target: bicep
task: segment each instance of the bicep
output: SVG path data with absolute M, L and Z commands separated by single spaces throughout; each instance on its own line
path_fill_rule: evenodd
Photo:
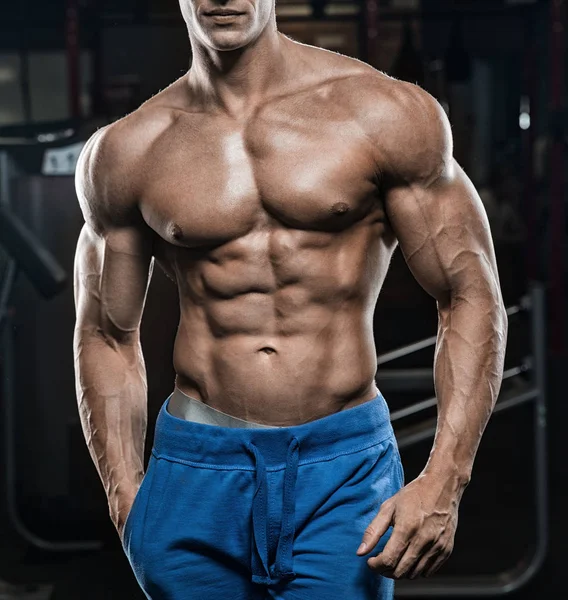
M 428 186 L 413 184 L 396 186 L 386 192 L 386 209 L 389 220 L 410 270 L 423 288 L 440 303 L 448 304 L 453 296 L 469 300 L 473 295 L 492 293 L 500 294 L 498 277 L 493 246 L 487 216 L 480 198 L 470 180 L 456 162 L 451 160 L 443 174 Z
M 136 227 L 120 227 L 96 233 L 87 222 L 83 227 L 79 238 L 75 257 L 74 274 L 75 303 L 77 316 L 76 329 L 88 333 L 114 339 L 119 342 L 125 343 L 137 338 L 153 263 L 152 258 L 151 243 L 146 233 L 142 232 Z
M 76 331 L 95 334 L 124 344 L 137 338 L 152 266 L 152 232 L 143 220 L 138 210 L 134 186 L 135 170 L 124 157 L 125 152 L 111 128 L 107 127 L 97 131 L 86 144 L 79 158 L 75 179 L 77 196 L 85 221 L 77 245 L 74 269 L 75 300 L 77 317 Z

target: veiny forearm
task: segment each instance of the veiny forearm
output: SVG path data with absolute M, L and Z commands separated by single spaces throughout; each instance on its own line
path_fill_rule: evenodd
M 502 378 L 507 332 L 507 318 L 500 294 L 490 289 L 474 291 L 461 292 L 455 290 L 450 294 L 447 303 L 439 302 L 439 327 L 435 361 L 435 385 L 438 402 L 438 424 L 433 448 L 425 471 L 448 475 L 464 488 L 469 481 L 475 457 L 480 441 L 497 399 Z
M 111 506 L 123 492 L 129 493 L 137 487 L 143 476 L 144 460 L 144 444 L 147 420 L 147 385 L 144 361 L 139 341 L 118 344 L 114 339 L 93 333 L 75 331 L 75 363 L 77 396 L 80 416 L 85 437 L 91 456 L 99 473 Z

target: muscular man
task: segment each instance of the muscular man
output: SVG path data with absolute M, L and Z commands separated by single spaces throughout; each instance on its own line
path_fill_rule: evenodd
M 107 493 L 111 515 L 140 585 L 150 599 L 265 599 L 364 600 L 392 598 L 394 579 L 434 573 L 452 551 L 460 500 L 471 475 L 474 457 L 500 387 L 507 326 L 487 220 L 475 188 L 453 158 L 450 127 L 440 106 L 422 89 L 393 79 L 356 60 L 292 41 L 276 30 L 274 0 L 180 0 L 194 55 L 189 71 L 134 112 L 95 133 L 83 149 L 75 185 L 86 222 L 77 245 L 75 348 L 78 402 L 87 443 Z M 438 425 L 432 452 L 420 476 L 403 487 L 402 469 L 385 402 L 375 385 L 376 358 L 372 326 L 373 310 L 397 242 L 415 278 L 438 303 L 439 326 L 435 365 Z M 153 259 L 177 282 L 181 314 L 174 350 L 175 388 L 160 411 L 148 470 L 143 474 L 147 389 L 139 329 Z

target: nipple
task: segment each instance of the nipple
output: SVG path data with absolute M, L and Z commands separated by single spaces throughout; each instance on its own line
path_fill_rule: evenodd
M 335 214 L 340 215 L 347 213 L 349 210 L 349 205 L 344 202 L 339 202 L 334 204 L 331 208 L 331 212 Z
M 171 224 L 170 229 L 171 234 L 174 239 L 178 240 L 183 237 L 183 233 L 181 227 L 175 223 Z

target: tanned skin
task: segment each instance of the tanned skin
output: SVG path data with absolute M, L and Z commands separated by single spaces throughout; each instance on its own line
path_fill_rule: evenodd
M 273 0 L 180 0 L 193 51 L 193 65 L 186 74 L 124 118 L 97 131 L 84 147 L 77 169 L 76 188 L 86 222 L 78 240 L 75 269 L 77 319 L 74 342 L 78 403 L 87 443 L 107 493 L 111 516 L 120 534 L 143 475 L 143 451 L 147 414 L 147 384 L 139 328 L 154 260 L 178 283 L 181 317 L 173 354 L 177 386 L 185 393 L 235 417 L 283 427 L 305 423 L 371 400 L 377 393 L 374 378 L 377 366 L 372 320 L 375 304 L 397 242 L 415 278 L 438 303 L 439 325 L 435 362 L 438 424 L 432 451 L 422 474 L 381 506 L 365 533 L 359 556 L 368 555 L 391 523 L 395 527 L 384 551 L 367 559 L 370 569 L 396 579 L 434 573 L 452 552 L 461 496 L 469 481 L 478 445 L 495 403 L 501 382 L 507 325 L 488 222 L 477 192 L 452 155 L 452 137 L 446 115 L 434 99 L 418 87 L 397 81 L 356 60 L 292 41 L 276 31 Z M 213 17 L 206 12 L 220 6 L 241 11 L 240 15 Z

